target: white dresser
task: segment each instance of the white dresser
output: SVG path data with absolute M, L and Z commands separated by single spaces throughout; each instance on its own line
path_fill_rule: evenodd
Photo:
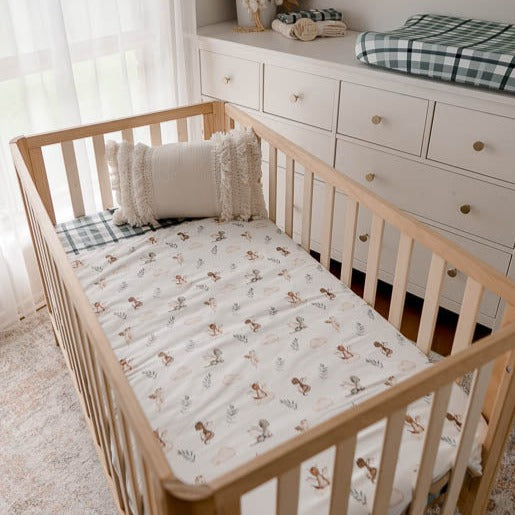
M 504 273 L 515 277 L 515 162 L 515 96 L 419 78 L 375 68 L 357 62 L 354 56 L 355 33 L 350 32 L 345 38 L 323 39 L 305 43 L 289 40 L 273 32 L 244 34 L 234 32 L 232 23 L 227 22 L 199 28 L 197 39 L 200 62 L 202 96 L 217 98 L 238 104 L 279 132 L 456 242 Z M 431 255 L 424 249 L 415 247 L 407 289 L 423 297 Z M 458 312 L 466 279 L 450 265 L 442 292 L 441 305 Z M 379 278 L 391 283 L 395 266 L 399 236 L 393 228 L 386 227 Z M 362 208 L 359 215 L 354 267 L 365 271 L 371 215 Z M 341 260 L 345 197 L 338 193 L 333 238 L 333 259 Z M 486 292 L 480 311 L 480 321 L 490 327 L 499 320 L 499 299 Z M 294 232 L 300 240 L 300 211 L 302 204 L 302 167 L 296 167 Z M 315 215 L 312 230 L 312 248 L 317 251 L 320 238 L 320 221 Z M 284 161 L 279 156 L 279 199 L 284 198 Z M 314 213 L 323 201 L 322 184 L 315 184 Z M 284 210 L 278 205 L 278 225 L 284 224 Z M 263 156 L 265 163 L 269 152 L 263 145 Z

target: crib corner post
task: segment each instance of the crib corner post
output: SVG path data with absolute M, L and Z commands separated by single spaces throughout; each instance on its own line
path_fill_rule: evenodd
M 213 101 L 213 132 L 225 132 L 228 130 L 226 126 L 225 119 L 225 101 Z

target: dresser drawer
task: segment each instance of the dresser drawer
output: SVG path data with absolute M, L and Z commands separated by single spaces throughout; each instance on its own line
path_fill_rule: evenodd
M 260 87 L 260 63 L 224 55 L 200 49 L 201 75 L 201 82 L 202 94 L 245 106 L 255 109 L 259 109 Z
M 350 136 L 419 156 L 421 149 L 428 104 L 427 100 L 354 84 L 342 82 L 341 87 L 339 111 L 338 132 Z
M 333 108 L 337 93 L 338 84 L 335 80 L 271 65 L 265 65 L 264 80 L 264 111 L 269 113 L 325 129 L 330 130 L 333 124 Z
M 432 229 L 453 241 L 479 258 L 505 274 L 508 268 L 510 260 L 510 254 L 434 227 Z M 416 243 L 413 250 L 409 274 L 409 290 L 416 294 L 425 288 L 431 260 L 431 252 L 426 248 Z M 386 279 L 391 283 L 393 279 L 396 263 L 399 240 L 399 232 L 387 224 L 384 234 L 380 265 L 380 270 L 386 274 Z M 454 267 L 460 264 L 448 264 L 441 293 L 442 299 L 447 299 L 460 305 L 462 300 L 466 282 L 466 276 L 459 271 L 454 275 Z M 371 221 L 371 214 L 364 209 L 360 214 L 358 221 L 355 248 L 355 259 L 362 263 L 361 267 L 364 271 L 368 253 L 369 239 Z M 480 312 L 489 317 L 495 317 L 498 308 L 499 298 L 490 292 L 485 291 L 480 308 Z
M 485 113 L 468 109 L 438 103 L 435 108 L 433 123 L 428 153 L 428 159 L 445 163 L 515 183 L 515 119 Z
M 332 165 L 333 157 L 333 142 L 330 134 L 320 130 L 300 126 L 256 113 L 251 113 L 254 117 L 272 129 L 327 163 Z M 262 150 L 263 160 L 268 162 L 269 156 L 269 146 L 267 142 L 263 140 L 262 145 Z M 286 159 L 282 152 L 278 152 L 278 166 L 284 168 Z M 303 167 L 296 163 L 296 170 L 303 170 Z
M 401 208 L 424 217 L 512 248 L 515 240 L 515 191 L 478 180 L 405 159 L 349 142 L 339 140 L 337 144 L 336 168 L 355 179 L 372 190 Z

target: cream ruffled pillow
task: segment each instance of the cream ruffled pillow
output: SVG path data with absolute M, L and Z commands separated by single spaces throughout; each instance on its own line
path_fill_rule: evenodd
M 160 218 L 185 218 L 218 217 L 224 220 L 262 218 L 267 216 L 261 181 L 261 152 L 257 138 L 251 130 L 235 129 L 226 134 L 217 133 L 208 141 L 167 144 L 159 147 L 149 147 L 141 143 L 134 145 L 125 142 L 119 143 L 108 141 L 106 147 L 107 158 L 110 169 L 112 187 L 118 207 L 112 219 L 118 225 L 128 223 L 134 226 L 153 224 Z

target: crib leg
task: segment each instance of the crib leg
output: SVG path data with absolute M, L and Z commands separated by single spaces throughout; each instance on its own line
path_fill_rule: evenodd
M 481 477 L 471 479 L 468 485 L 464 484 L 461 493 L 459 507 L 464 515 L 485 514 L 488 505 L 491 491 L 494 485 L 507 442 L 510 436 L 514 421 L 515 393 L 515 381 L 513 369 L 515 352 L 512 352 L 506 361 L 505 378 L 506 383 L 502 400 L 502 409 L 497 417 L 490 419 L 489 424 L 496 424 L 492 433 L 488 432 L 483 451 L 483 473 Z

